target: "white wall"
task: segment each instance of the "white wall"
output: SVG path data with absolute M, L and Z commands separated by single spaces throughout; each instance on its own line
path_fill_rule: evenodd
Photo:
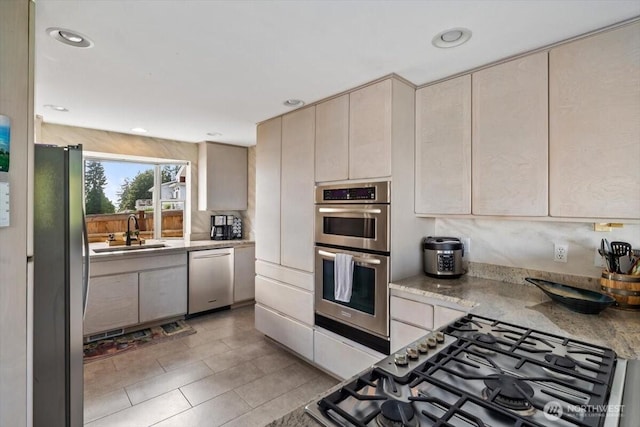
M 598 277 L 602 269 L 594 266 L 595 248 L 599 247 L 602 237 L 612 241 L 620 240 L 630 242 L 634 248 L 640 249 L 640 224 L 628 224 L 611 232 L 593 232 L 593 223 L 542 222 L 513 220 L 465 219 L 436 219 L 436 234 L 457 237 L 465 236 L 471 238 L 468 261 L 475 262 L 591 277 Z M 569 246 L 567 263 L 560 263 L 553 261 L 553 242 L 566 242 Z
M 114 132 L 46 123 L 46 116 L 39 131 L 42 140 L 35 141 L 49 144 L 66 145 L 82 144 L 85 150 L 99 152 L 182 160 L 191 161 L 191 199 L 192 203 L 191 216 L 191 229 L 186 231 L 190 236 L 191 240 L 205 239 L 209 237 L 210 216 L 217 212 L 209 211 L 201 211 L 197 210 L 198 190 L 198 145 L 193 143 L 134 135 L 124 134 Z M 244 236 L 252 238 L 252 217 L 246 214 L 253 215 L 253 201 L 249 200 L 249 211 L 237 212 L 219 212 L 223 213 L 243 216 Z M 249 193 L 250 197 L 255 197 L 255 190 L 251 191 L 255 186 L 255 172 L 252 179 L 251 161 L 255 170 L 255 154 L 251 155 L 250 151 Z
M 33 107 L 32 100 L 33 78 L 33 58 L 29 50 L 33 29 L 30 25 L 30 18 L 34 16 L 31 2 L 24 1 L 0 1 L 0 113 L 11 118 L 10 173 L 1 172 L 0 180 L 10 182 L 10 227 L 0 227 L 0 426 L 23 427 L 29 425 L 31 401 L 30 384 L 30 349 L 28 325 L 30 326 L 28 299 L 30 295 L 27 280 L 27 258 L 30 233 L 28 229 L 28 186 L 33 176 L 31 169 L 33 134 Z

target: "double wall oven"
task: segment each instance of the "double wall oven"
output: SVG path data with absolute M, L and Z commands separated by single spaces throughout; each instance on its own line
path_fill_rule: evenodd
M 388 291 L 390 250 L 389 231 L 390 207 L 390 182 L 385 182 L 320 186 L 316 187 L 315 256 L 315 324 L 339 334 L 385 354 L 389 353 Z M 347 302 L 337 301 L 335 297 L 335 259 L 337 254 L 351 255 L 354 262 L 351 299 Z

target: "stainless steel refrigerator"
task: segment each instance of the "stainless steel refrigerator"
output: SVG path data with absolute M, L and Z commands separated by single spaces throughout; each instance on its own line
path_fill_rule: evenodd
M 87 244 L 83 208 L 83 166 L 81 146 L 58 147 L 36 144 L 34 155 L 34 258 L 33 363 L 33 419 L 35 427 L 82 427 L 83 420 L 83 316 L 88 284 L 88 247 L 83 251 Z

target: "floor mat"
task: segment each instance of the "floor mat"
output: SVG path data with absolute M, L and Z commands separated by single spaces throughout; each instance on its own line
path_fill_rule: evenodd
M 167 341 L 196 333 L 196 331 L 184 321 L 180 320 L 157 326 L 137 331 L 111 338 L 103 339 L 90 343 L 84 345 L 84 363 L 86 363 L 110 357 L 114 355 Z

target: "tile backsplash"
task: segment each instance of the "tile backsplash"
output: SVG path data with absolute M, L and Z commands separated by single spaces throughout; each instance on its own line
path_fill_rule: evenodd
M 595 251 L 603 237 L 612 242 L 618 240 L 630 242 L 634 248 L 640 248 L 640 224 L 627 224 L 610 232 L 593 232 L 593 223 L 586 223 L 482 219 L 451 219 L 437 218 L 435 228 L 436 234 L 458 237 L 469 237 L 471 240 L 467 262 L 489 264 L 581 276 L 598 277 L 602 269 L 594 265 Z M 553 261 L 554 243 L 568 244 L 568 255 L 566 264 Z

